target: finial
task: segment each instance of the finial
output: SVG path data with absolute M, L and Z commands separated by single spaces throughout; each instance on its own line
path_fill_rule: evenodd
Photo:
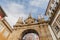
M 29 14 L 29 17 L 31 17 L 31 11 Z
M 38 15 L 38 19 L 41 19 L 42 18 L 41 15 L 42 17 L 41 13 Z
M 42 14 L 41 17 L 42 18 L 44 18 Z
M 40 15 L 38 15 L 38 19 L 41 19 Z
M 17 23 L 21 23 L 22 25 L 23 21 L 21 17 L 20 16 Z
M 42 14 L 40 14 L 40 18 L 44 18 Z
M 38 19 L 44 19 L 43 15 L 41 13 L 39 16 L 38 14 Z
M 21 16 L 20 18 L 19 16 L 19 20 L 22 20 Z

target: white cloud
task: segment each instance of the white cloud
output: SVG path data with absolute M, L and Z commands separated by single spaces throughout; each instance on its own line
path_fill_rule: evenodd
M 23 17 L 24 20 L 25 18 L 29 15 L 25 14 L 24 7 L 25 6 L 20 4 L 14 3 L 9 3 L 11 4 L 7 4 L 7 8 L 4 8 L 5 11 L 8 16 L 6 19 L 10 24 L 12 26 L 15 24 L 19 17 Z
M 30 5 L 38 7 L 42 7 L 41 8 L 43 7 L 43 4 L 44 6 L 46 2 L 49 2 L 49 0 L 32 0 L 31 2 L 30 0 Z
M 16 3 L 10 3 L 12 4 L 8 4 L 7 8 L 8 6 L 7 10 L 10 14 L 11 13 L 15 14 L 21 12 L 23 10 L 24 13 L 24 6 Z

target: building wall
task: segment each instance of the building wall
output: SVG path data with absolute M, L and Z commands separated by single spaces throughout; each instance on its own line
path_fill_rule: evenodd
M 60 0 L 50 0 L 48 6 L 46 10 L 46 15 L 50 16 L 49 17 L 49 25 L 50 25 L 53 32 L 57 39 L 58 40 L 60 40 Z
M 0 40 L 7 40 L 11 32 L 7 27 L 2 21 L 1 19 L 0 22 Z M 3 20 L 4 20 L 4 19 L 3 18 Z
M 60 9 L 59 9 L 55 18 L 51 25 L 52 26 L 52 30 L 53 30 L 55 35 L 57 39 L 58 40 L 60 40 Z
M 45 14 L 50 17 L 52 17 L 56 12 L 60 4 L 60 0 L 50 0 L 47 7 L 46 12 Z

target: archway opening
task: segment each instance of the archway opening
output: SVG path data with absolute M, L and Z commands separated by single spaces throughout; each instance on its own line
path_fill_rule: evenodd
M 36 30 L 30 29 L 26 30 L 22 33 L 22 40 L 39 40 L 39 35 Z

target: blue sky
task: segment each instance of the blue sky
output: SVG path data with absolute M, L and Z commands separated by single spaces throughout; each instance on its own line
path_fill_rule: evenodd
M 38 15 L 40 15 L 40 14 L 44 16 L 45 19 L 47 17 L 44 15 L 48 4 L 49 0 L 0 0 L 0 4 L 7 15 L 9 17 L 6 17 L 6 19 L 10 24 L 12 26 L 15 24 L 19 17 L 23 17 L 21 18 L 26 19 L 28 16 L 30 12 L 32 16 L 32 17 L 37 19 Z

